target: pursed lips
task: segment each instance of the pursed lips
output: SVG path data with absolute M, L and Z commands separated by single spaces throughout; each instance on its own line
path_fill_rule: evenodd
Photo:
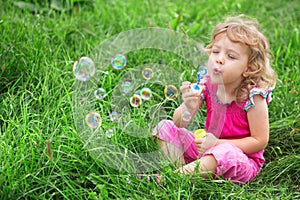
M 220 69 L 216 67 L 213 69 L 213 73 L 214 75 L 218 75 L 222 74 L 222 73 L 221 69 Z

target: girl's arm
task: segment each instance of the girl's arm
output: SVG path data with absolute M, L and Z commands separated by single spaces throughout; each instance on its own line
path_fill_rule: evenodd
M 196 93 L 191 91 L 191 83 L 187 81 L 183 82 L 180 88 L 181 93 L 182 91 L 182 96 L 183 102 L 175 111 L 173 115 L 173 121 L 176 126 L 180 128 L 182 127 L 186 127 L 190 122 L 193 118 L 196 113 L 199 109 L 202 106 L 203 102 L 200 97 L 201 93 Z M 191 118 L 188 120 L 183 120 L 182 117 L 184 115 L 189 115 L 189 116 L 184 118 Z
M 268 110 L 268 106 L 265 99 L 259 95 L 255 95 L 254 98 L 255 107 L 249 109 L 249 110 L 247 114 L 249 125 L 251 135 L 248 137 L 240 139 L 218 139 L 217 143 L 215 144 L 219 144 L 224 142 L 228 142 L 233 144 L 240 148 L 244 153 L 248 154 L 257 152 L 264 149 L 267 146 L 269 138 L 269 123 Z
M 173 121 L 176 126 L 180 128 L 185 127 L 189 124 L 197 112 L 201 107 L 203 103 L 203 101 L 198 98 L 198 104 L 197 108 L 193 109 L 188 108 L 185 104 L 186 103 L 182 103 L 175 111 L 173 115 Z M 184 111 L 190 114 L 190 120 L 188 121 L 182 119 Z

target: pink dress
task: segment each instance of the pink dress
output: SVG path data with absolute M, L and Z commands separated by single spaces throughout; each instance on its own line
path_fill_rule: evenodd
M 222 143 L 209 149 L 202 155 L 200 155 L 194 143 L 194 134 L 186 129 L 176 127 L 172 121 L 168 120 L 162 120 L 153 130 L 153 135 L 178 147 L 183 153 L 186 162 L 192 162 L 202 156 L 209 155 L 213 155 L 217 161 L 217 175 L 238 183 L 245 183 L 254 178 L 258 174 L 264 163 L 263 150 L 250 154 L 246 154 L 236 146 L 229 143 Z M 268 104 L 271 100 L 271 90 L 265 91 L 258 88 L 254 88 L 250 91 L 248 100 L 243 102 L 238 102 L 234 101 L 229 104 L 224 104 L 219 101 L 216 95 L 218 85 L 210 85 L 209 78 L 205 85 L 205 89 L 202 95 L 202 100 L 206 102 L 207 112 L 207 116 L 205 124 L 205 129 L 209 132 L 213 134 L 218 138 L 223 139 L 236 139 L 250 136 L 249 123 L 248 125 L 247 114 L 248 110 L 255 106 L 253 100 L 253 96 L 260 95 L 265 98 Z

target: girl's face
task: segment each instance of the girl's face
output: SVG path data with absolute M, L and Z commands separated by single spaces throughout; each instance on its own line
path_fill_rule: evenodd
M 210 78 L 212 84 L 222 84 L 234 87 L 238 87 L 241 83 L 243 79 L 243 72 L 247 71 L 248 65 L 248 61 L 250 53 L 249 47 L 243 43 L 233 42 L 227 37 L 224 32 L 216 37 L 214 42 L 210 53 L 207 67 Z

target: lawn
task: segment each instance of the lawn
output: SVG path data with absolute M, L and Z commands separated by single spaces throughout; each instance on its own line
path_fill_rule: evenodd
M 24 1 L 0 0 L 0 151 L 0 199 L 207 199 L 300 199 L 300 107 L 299 100 L 300 64 L 299 38 L 300 20 L 300 3 L 296 0 L 286 1 L 210 0 L 181 1 L 177 0 L 148 1 L 130 0 L 70 0 L 54 1 L 30 0 Z M 260 175 L 248 184 L 239 186 L 224 180 L 204 180 L 196 176 L 192 177 L 180 175 L 173 172 L 174 166 L 170 164 L 158 168 L 150 165 L 149 159 L 158 163 L 159 154 L 155 154 L 155 158 L 146 152 L 158 152 L 157 148 L 148 133 L 161 118 L 169 118 L 180 101 L 180 97 L 173 101 L 165 100 L 163 89 L 166 84 L 178 85 L 181 80 L 195 81 L 195 67 L 190 61 L 191 56 L 187 53 L 176 50 L 177 44 L 191 50 L 180 42 L 187 40 L 191 43 L 208 44 L 214 25 L 229 16 L 242 13 L 257 18 L 261 25 L 261 29 L 269 39 L 273 55 L 272 66 L 277 73 L 277 83 L 269 109 L 270 125 L 270 140 L 265 152 L 266 163 Z M 144 87 L 153 88 L 153 99 L 144 102 L 140 108 L 133 108 L 124 102 L 119 93 L 120 83 L 133 76 L 135 90 Z M 92 80 L 83 82 L 76 80 L 73 71 L 74 62 L 84 56 L 91 57 L 96 65 L 96 73 Z M 141 169 L 163 174 L 166 178 L 163 185 L 137 180 L 133 173 Z M 95 110 L 101 114 L 102 123 L 99 129 L 88 128 L 83 122 L 89 110 Z M 117 53 L 126 53 L 127 65 L 123 70 L 116 70 L 109 67 L 111 56 Z M 135 75 L 146 66 L 161 72 L 153 81 L 147 81 L 141 76 Z M 104 88 L 107 96 L 102 99 L 94 99 L 94 86 Z M 122 109 L 119 113 L 119 121 L 111 121 L 108 114 L 115 109 Z M 166 30 L 171 30 L 183 36 L 179 41 L 175 34 L 164 38 Z M 203 118 L 191 125 L 203 126 Z M 147 30 L 145 34 L 140 34 L 142 30 Z M 203 109 L 198 115 L 204 115 Z M 179 81 L 177 74 L 182 76 Z M 124 153 L 121 149 L 127 149 Z

